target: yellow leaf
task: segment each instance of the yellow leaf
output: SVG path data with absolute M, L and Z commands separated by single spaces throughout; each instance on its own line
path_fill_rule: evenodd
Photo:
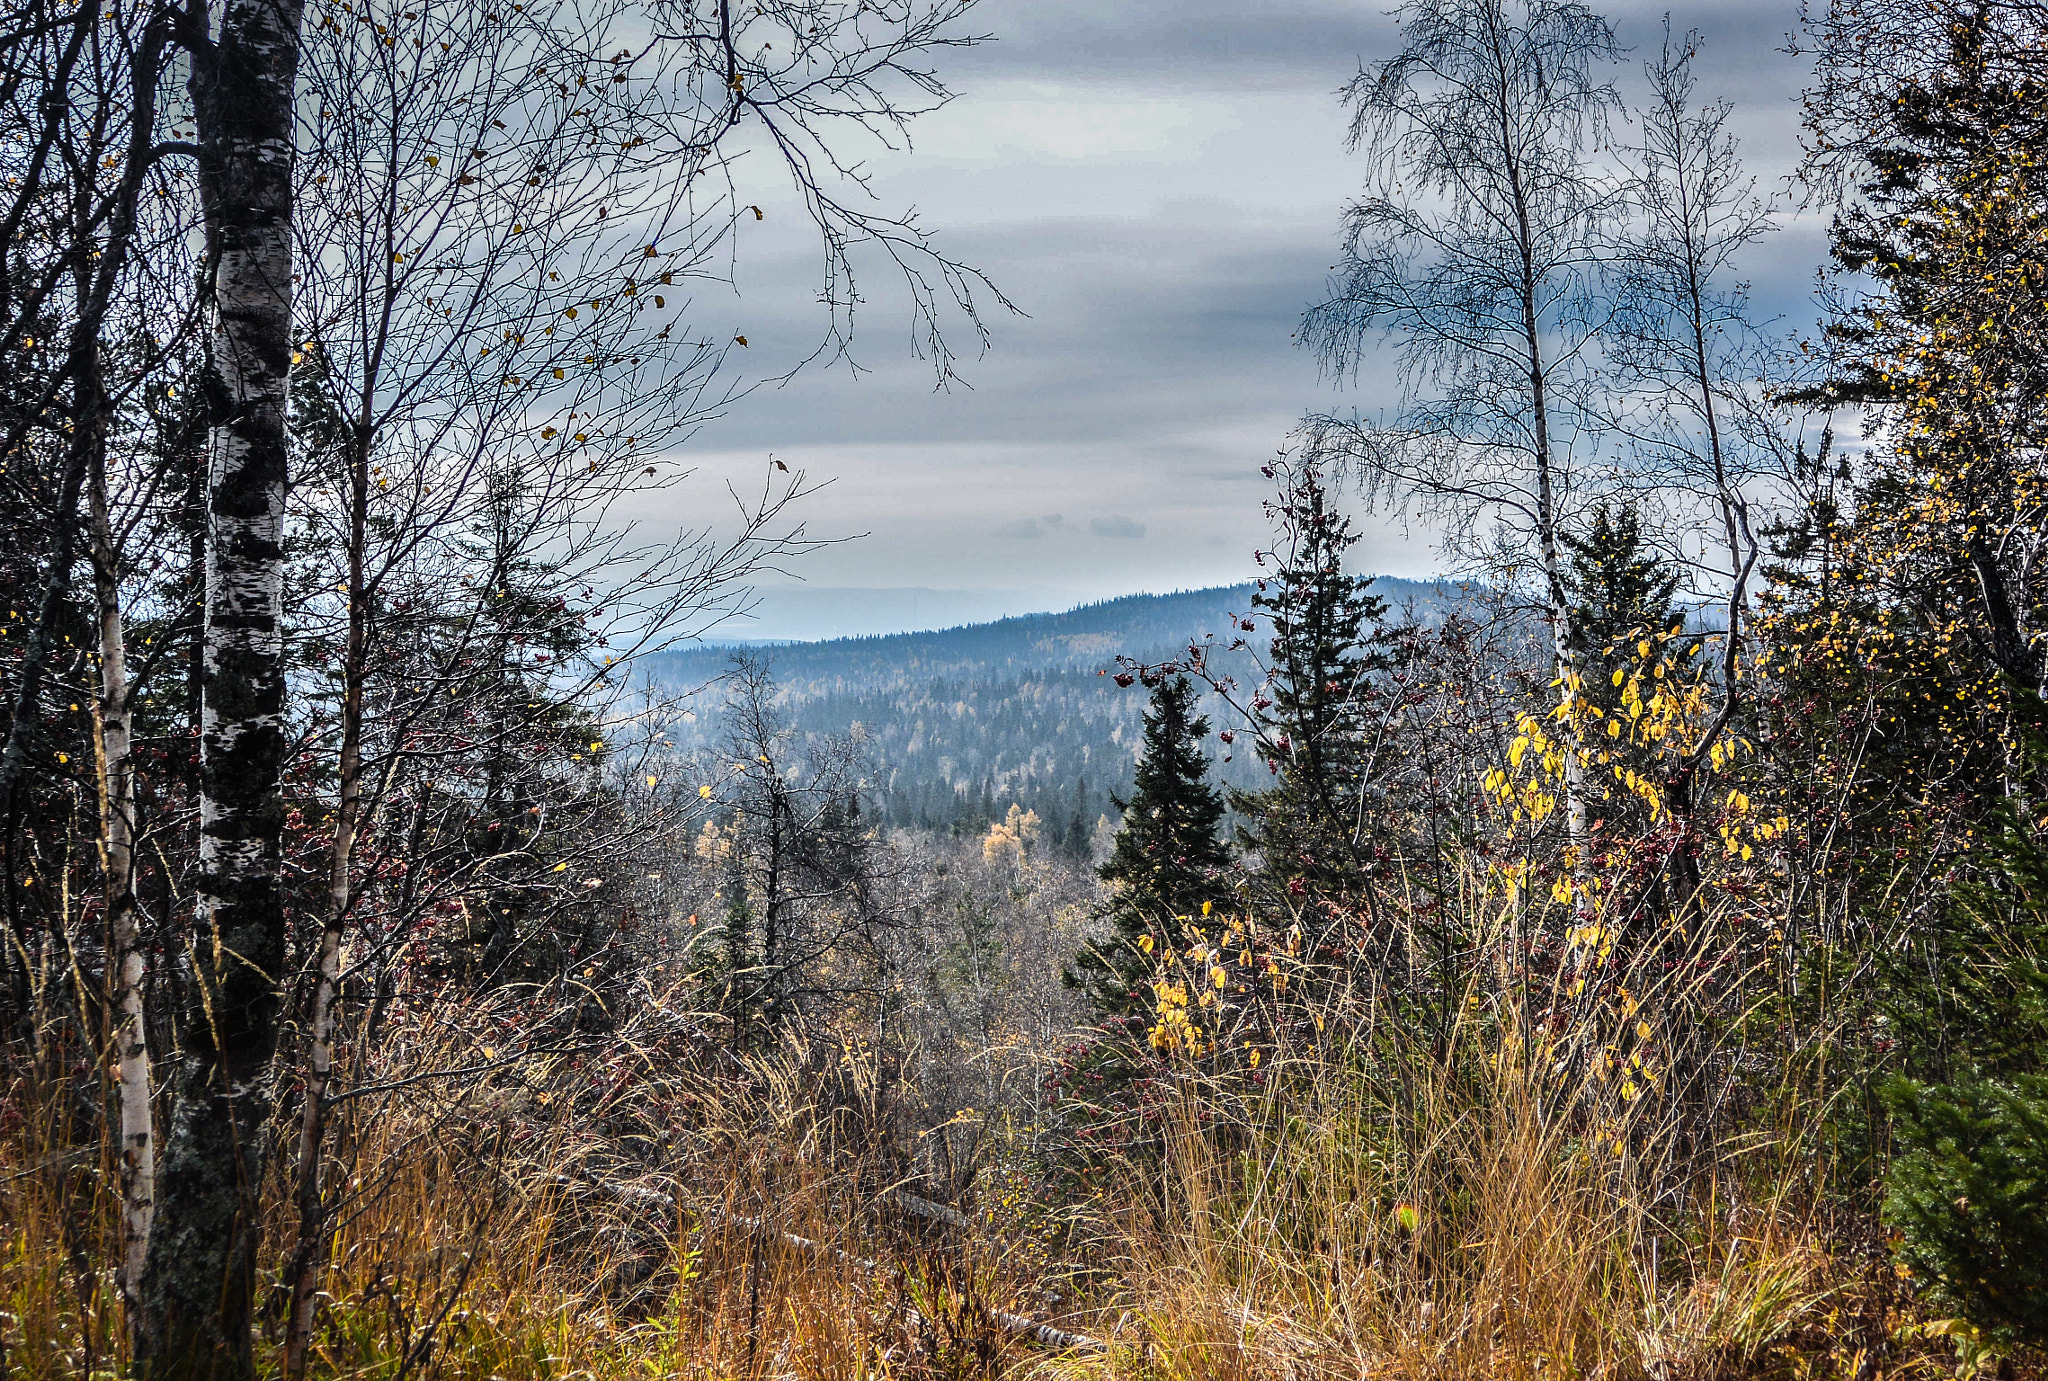
M 565 862 L 557 864 L 553 871 L 558 872 L 566 871 L 569 865 Z
M 713 793 L 713 788 L 709 785 L 700 786 L 700 798 L 709 799 Z

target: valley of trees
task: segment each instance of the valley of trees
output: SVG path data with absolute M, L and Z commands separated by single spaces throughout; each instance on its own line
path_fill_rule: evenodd
M 736 652 L 756 658 L 772 672 L 791 731 L 807 740 L 859 733 L 874 763 L 873 806 L 885 826 L 979 838 L 1015 804 L 1037 815 L 1052 849 L 1083 860 L 1119 815 L 1115 800 L 1128 794 L 1142 741 L 1142 703 L 1110 678 L 1120 657 L 1146 662 L 1165 661 L 1214 630 L 1233 628 L 1256 593 L 1247 585 L 1158 596 L 1131 596 L 1070 610 L 944 630 L 744 650 L 714 646 L 649 656 L 643 663 L 650 674 L 677 693 L 710 684 L 728 672 Z M 1457 596 L 1450 587 L 1384 577 L 1374 587 L 1418 623 L 1437 619 Z M 672 733 L 683 750 L 717 743 L 721 732 L 721 702 L 707 695 Z M 1220 782 L 1251 787 L 1268 775 L 1262 762 L 1210 743 L 1211 770 Z M 1205 692 L 1212 709 L 1228 710 L 1213 692 Z M 1237 669 L 1256 675 L 1253 662 L 1243 659 Z
M 845 347 L 862 294 L 891 281 L 941 382 L 1001 292 L 863 189 L 857 151 L 944 100 L 948 50 L 975 40 L 970 0 L 630 0 L 400 9 L 359 0 L 26 2 L 0 38 L 0 428 L 0 1372 L 11 1378 L 659 1378 L 2014 1377 L 2048 1370 L 2048 412 L 2048 10 L 2035 0 L 1867 0 L 1808 8 L 1799 197 L 1831 216 L 1818 330 L 1761 319 L 1743 281 L 1791 209 L 1748 174 L 1680 14 L 1660 45 L 1630 54 L 1580 0 L 1410 0 L 1342 98 L 1362 171 L 1327 294 L 1300 325 L 1333 399 L 1263 465 L 1269 533 L 1240 586 L 935 633 L 742 653 L 706 644 L 761 571 L 802 566 L 807 477 L 775 466 L 729 520 L 674 534 L 629 521 L 647 491 L 690 484 L 687 437 L 744 389 L 729 342 L 691 325 L 691 294 L 746 255 L 740 154 L 788 176 L 820 249 L 820 361 Z M 1360 569 L 1363 512 L 1427 522 L 1458 584 L 1413 588 Z M 1392 360 L 1390 393 L 1342 391 Z

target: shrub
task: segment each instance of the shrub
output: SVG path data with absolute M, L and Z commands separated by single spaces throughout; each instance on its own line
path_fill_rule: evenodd
M 1887 1217 L 1902 1236 L 1899 1254 L 1937 1303 L 1950 1308 L 2002 1344 L 2048 1344 L 2048 1140 L 2048 1077 L 2021 1075 L 2008 1083 L 1980 1080 L 1946 1085 L 1894 1080 L 1883 1092 L 1894 1119 L 1895 1155 L 1888 1178 Z

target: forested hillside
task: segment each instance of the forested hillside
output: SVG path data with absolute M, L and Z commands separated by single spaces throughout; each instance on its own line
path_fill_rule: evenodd
M 1184 654 L 1189 645 L 1216 634 L 1228 642 L 1245 620 L 1270 633 L 1265 621 L 1253 619 L 1253 584 L 1206 590 L 1124 597 L 1074 609 L 936 631 L 755 648 L 710 647 L 646 658 L 649 673 L 679 692 L 728 674 L 735 654 L 754 659 L 772 676 L 790 729 L 811 740 L 858 732 L 874 762 L 873 806 L 888 825 L 979 836 L 1016 804 L 1037 814 L 1054 846 L 1081 859 L 1117 816 L 1111 797 L 1127 795 L 1139 746 L 1144 694 L 1115 681 L 1120 658 L 1155 664 Z M 1371 587 L 1389 602 L 1392 619 L 1437 620 L 1458 598 L 1451 587 L 1381 576 Z M 686 747 L 713 748 L 726 730 L 717 695 L 710 695 L 673 734 Z M 1212 741 L 1209 749 L 1218 781 L 1250 788 L 1269 775 L 1263 761 Z M 1215 667 L 1251 689 L 1262 677 L 1254 656 L 1224 652 Z M 1237 727 L 1238 714 L 1212 691 L 1200 703 L 1218 730 Z M 1263 650 L 1260 633 L 1246 635 Z

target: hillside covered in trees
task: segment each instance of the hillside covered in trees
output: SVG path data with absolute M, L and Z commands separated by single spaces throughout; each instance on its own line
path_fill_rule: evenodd
M 712 647 L 647 657 L 646 671 L 677 692 L 727 676 L 735 654 L 756 659 L 775 682 L 790 730 L 809 740 L 859 733 L 875 766 L 873 805 L 888 826 L 979 836 L 1016 804 L 1040 817 L 1052 847 L 1084 859 L 1094 846 L 1098 823 L 1115 821 L 1113 798 L 1127 795 L 1140 749 L 1143 695 L 1114 681 L 1120 658 L 1148 663 L 1167 661 L 1214 634 L 1230 632 L 1253 614 L 1254 585 L 1126 597 L 1065 611 L 934 631 L 753 648 Z M 1418 623 L 1439 619 L 1458 599 L 1451 587 L 1380 576 L 1372 589 Z M 711 747 L 725 730 L 717 696 L 706 696 L 690 720 L 671 729 L 679 745 Z M 1264 762 L 1213 743 L 1209 749 L 1217 780 L 1253 787 L 1268 775 Z M 1261 674 L 1253 659 L 1224 657 L 1216 669 L 1255 685 Z M 1213 692 L 1204 699 L 1212 714 L 1228 710 Z
M 1802 206 L 1826 218 L 1813 329 L 1753 302 L 1751 273 L 1797 251 L 1790 206 L 1752 173 L 1682 12 L 1636 51 L 1584 0 L 1408 0 L 1337 97 L 1358 184 L 1329 199 L 1338 249 L 1292 337 L 1338 391 L 1245 466 L 1246 582 L 942 631 L 743 651 L 704 645 L 763 577 L 818 557 L 806 473 L 772 456 L 721 498 L 690 463 L 703 430 L 760 384 L 844 360 L 882 274 L 939 389 L 1007 297 L 938 242 L 863 159 L 947 103 L 949 64 L 981 39 L 972 0 L 603 0 L 505 5 L 328 0 L 25 0 L 0 37 L 0 1374 L 25 1381 L 1356 1381 L 1360 1378 L 1859 1381 L 2048 1376 L 2048 121 L 2048 11 L 2036 0 L 1819 0 L 1782 14 L 1807 85 L 1776 118 Z M 765 336 L 702 324 L 788 207 L 822 344 L 783 374 L 739 370 Z M 1146 522 L 1110 513 L 1013 524 L 1034 550 L 1145 552 Z M 1375 581 L 1364 553 L 1375 522 L 1426 529 L 1454 582 Z M 1243 55 L 1257 7 L 1177 15 L 1167 59 Z M 1081 10 L 1044 5 L 1090 63 L 1116 55 Z M 1291 11 L 1290 60 L 1341 34 Z M 769 210 L 741 190 L 765 164 L 791 191 Z

